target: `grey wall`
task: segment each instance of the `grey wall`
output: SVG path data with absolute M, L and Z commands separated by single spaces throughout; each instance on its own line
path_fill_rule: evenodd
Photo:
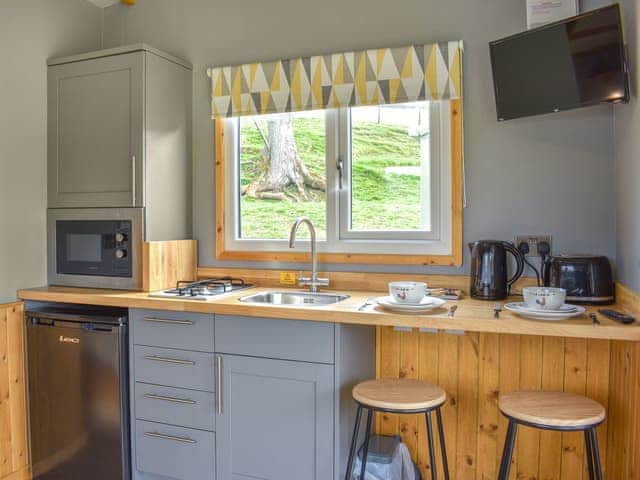
M 616 155 L 616 210 L 617 214 L 616 227 L 618 270 L 619 280 L 640 293 L 640 100 L 638 99 L 640 67 L 640 10 L 637 0 L 622 0 L 625 15 L 626 39 L 629 45 L 633 98 L 630 105 L 620 105 L 615 107 L 614 115 Z
M 256 265 L 247 263 L 216 262 L 214 250 L 214 206 L 213 129 L 209 114 L 209 86 L 205 67 L 320 53 L 456 39 L 465 40 L 464 75 L 465 141 L 468 205 L 464 217 L 464 241 L 485 238 L 512 239 L 516 233 L 553 234 L 555 251 L 599 253 L 614 257 L 615 251 L 613 139 L 612 108 L 600 107 L 500 124 L 496 123 L 487 41 L 525 29 L 525 2 L 510 0 L 473 1 L 465 0 L 405 0 L 401 2 L 372 2 L 368 0 L 327 0 L 321 1 L 275 0 L 264 2 L 193 0 L 139 0 L 135 7 L 116 5 L 105 10 L 104 29 L 104 47 L 144 41 L 188 60 L 194 64 L 193 112 L 194 196 L 194 233 L 200 244 L 200 265 Z M 352 270 L 434 272 L 444 271 L 455 273 L 462 270 L 410 267 L 324 266 L 328 268 Z M 584 7 L 589 9 L 602 2 L 585 0 Z
M 2 185 L 0 189 L 0 297 L 14 297 L 18 288 L 45 284 L 46 144 L 46 61 L 48 57 L 81 52 L 99 48 L 101 39 L 101 10 L 83 0 L 1 0 L 0 5 L 0 108 L 0 177 Z

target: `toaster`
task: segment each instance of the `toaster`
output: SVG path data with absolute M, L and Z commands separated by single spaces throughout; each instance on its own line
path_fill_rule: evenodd
M 550 256 L 543 265 L 543 278 L 545 286 L 561 288 L 565 289 L 567 293 L 567 301 L 577 303 L 608 304 L 615 303 L 615 287 L 610 263 L 607 257 L 601 256 L 573 255 Z

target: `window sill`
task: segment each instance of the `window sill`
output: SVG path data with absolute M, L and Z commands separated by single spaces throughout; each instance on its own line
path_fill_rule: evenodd
M 413 265 L 436 266 L 462 266 L 462 248 L 455 248 L 452 255 L 398 255 L 386 254 L 318 253 L 318 261 L 322 263 L 339 264 L 360 264 L 383 265 Z M 295 252 L 266 252 L 221 250 L 216 252 L 217 260 L 276 262 L 299 263 L 307 263 L 309 259 L 309 252 L 305 251 Z

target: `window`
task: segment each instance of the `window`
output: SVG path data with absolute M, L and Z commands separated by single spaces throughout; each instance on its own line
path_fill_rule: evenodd
M 221 259 L 295 260 L 288 248 L 289 230 L 295 219 L 302 214 L 310 217 L 318 231 L 318 248 L 326 261 L 341 262 L 459 264 L 461 260 L 461 227 L 460 208 L 460 157 L 461 148 L 459 113 L 452 102 L 424 102 L 242 117 L 217 121 L 218 155 L 225 159 L 217 162 L 217 255 Z

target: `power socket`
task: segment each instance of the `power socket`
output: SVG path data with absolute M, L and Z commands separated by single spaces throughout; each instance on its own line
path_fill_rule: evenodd
M 529 253 L 526 254 L 526 257 L 538 257 L 537 247 L 540 242 L 547 242 L 551 248 L 552 244 L 552 237 L 549 235 L 521 235 L 515 237 L 515 243 L 516 249 L 523 241 L 529 245 Z

